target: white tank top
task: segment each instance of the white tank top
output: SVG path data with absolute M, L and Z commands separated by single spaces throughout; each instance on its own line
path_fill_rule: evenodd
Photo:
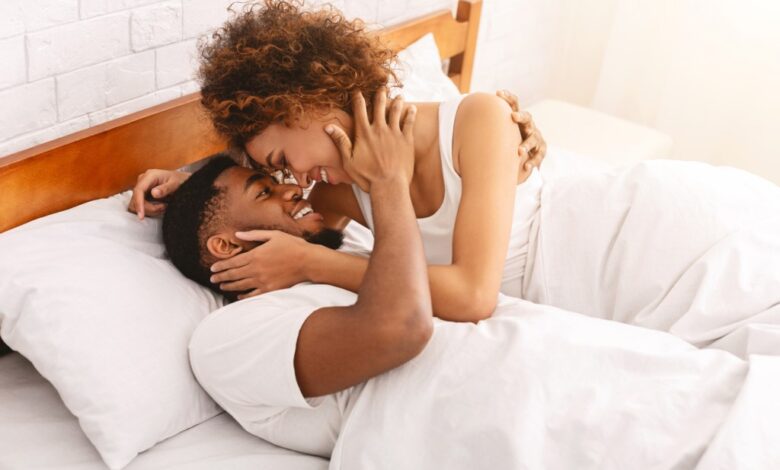
M 439 144 L 444 186 L 444 198 L 438 210 L 431 216 L 417 219 L 428 264 L 447 265 L 452 263 L 453 233 L 462 191 L 462 182 L 454 167 L 452 154 L 454 126 L 457 110 L 463 97 L 439 103 Z M 509 245 L 502 276 L 501 293 L 522 298 L 523 281 L 526 265 L 530 232 L 539 211 L 542 180 L 536 168 L 527 181 L 516 188 L 513 220 Z M 369 229 L 373 231 L 374 226 L 369 194 L 361 190 L 357 185 L 353 185 L 353 190 L 362 213 Z

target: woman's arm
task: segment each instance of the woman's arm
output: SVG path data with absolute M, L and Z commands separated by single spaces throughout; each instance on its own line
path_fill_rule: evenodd
M 454 230 L 452 264 L 428 266 L 428 270 L 434 313 L 437 317 L 452 321 L 477 321 L 489 317 L 494 310 L 500 286 L 513 217 L 514 194 L 520 162 L 515 155 L 521 139 L 517 126 L 507 119 L 511 111 L 503 102 L 489 95 L 477 94 L 465 98 L 458 112 L 455 131 L 457 165 L 462 176 L 463 192 Z M 305 264 L 304 275 L 313 282 L 330 284 L 353 291 L 359 286 L 367 266 L 367 259 L 318 247 L 313 247 Z
M 521 137 L 517 125 L 508 119 L 510 108 L 499 99 L 488 95 L 472 95 L 464 99 L 456 121 L 456 159 L 462 175 L 463 193 L 454 231 L 453 248 L 453 264 L 448 266 L 432 266 L 428 268 L 434 312 L 440 318 L 453 321 L 478 321 L 491 315 L 497 298 L 511 229 L 516 178 L 523 159 L 516 158 Z M 222 261 L 213 267 L 221 273 L 215 275 L 214 282 L 226 283 L 240 279 L 252 278 L 256 285 L 255 290 L 245 296 L 256 295 L 308 280 L 313 282 L 330 284 L 354 291 L 360 286 L 368 264 L 366 259 L 314 246 L 284 233 L 257 232 L 246 239 L 257 236 L 269 242 L 242 255 L 257 258 L 255 263 L 237 259 Z M 324 205 L 341 214 L 359 217 L 359 210 L 350 187 L 324 187 L 324 194 L 333 193 L 333 200 Z M 298 263 L 289 263 L 289 259 L 297 259 Z

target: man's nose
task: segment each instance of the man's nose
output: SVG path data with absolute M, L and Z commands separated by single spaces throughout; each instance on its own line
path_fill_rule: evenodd
M 296 201 L 302 199 L 303 195 L 303 192 L 300 186 L 295 185 L 291 184 L 282 184 L 277 186 L 277 190 L 280 192 L 284 200 L 289 201 Z

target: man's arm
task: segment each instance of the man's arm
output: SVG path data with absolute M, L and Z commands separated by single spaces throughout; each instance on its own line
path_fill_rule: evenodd
M 354 151 L 345 133 L 334 130 L 334 137 L 345 160 L 345 169 L 356 179 L 368 184 L 375 220 L 375 242 L 373 254 L 358 290 L 358 300 L 353 306 L 323 308 L 312 313 L 303 324 L 298 339 L 294 363 L 298 384 L 305 397 L 325 395 L 345 389 L 407 362 L 421 352 L 432 334 L 432 312 L 426 265 L 422 244 L 409 193 L 410 173 L 402 168 L 406 160 L 413 159 L 412 131 L 414 112 L 407 112 L 402 132 L 400 125 L 401 108 L 395 104 L 391 110 L 388 123 L 384 122 L 384 92 L 380 91 L 374 107 L 382 112 L 375 115 L 373 124 L 368 124 L 363 97 L 355 98 L 356 137 Z

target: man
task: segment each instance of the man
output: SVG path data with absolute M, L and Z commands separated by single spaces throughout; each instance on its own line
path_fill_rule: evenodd
M 747 364 L 725 353 L 699 351 L 671 335 L 581 316 L 505 298 L 493 318 L 478 324 L 433 321 L 423 253 L 405 180 L 375 176 L 371 192 L 375 212 L 376 240 L 367 275 L 358 295 L 331 286 L 304 284 L 236 302 L 207 317 L 194 333 L 189 350 L 194 374 L 212 397 L 248 431 L 274 444 L 331 459 L 333 469 L 381 468 L 625 468 L 687 468 L 700 457 L 728 411 L 743 379 Z M 225 157 L 214 159 L 190 178 L 169 204 L 164 223 L 165 241 L 172 259 L 184 272 L 208 286 L 210 262 L 254 247 L 232 235 L 232 231 L 271 226 L 311 241 L 336 246 L 339 234 L 326 234 L 295 186 L 278 184 L 267 175 L 238 167 Z M 182 258 L 194 250 L 194 264 Z

